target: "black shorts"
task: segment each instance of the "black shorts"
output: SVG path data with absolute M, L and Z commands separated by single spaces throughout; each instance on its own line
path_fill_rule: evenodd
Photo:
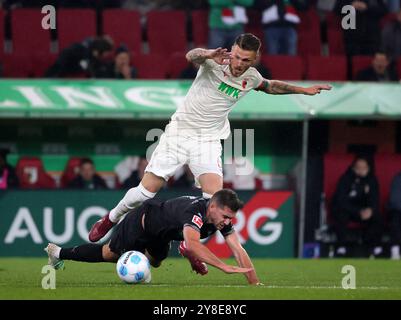
M 128 213 L 121 223 L 119 223 L 114 229 L 109 244 L 111 251 L 119 255 L 121 255 L 128 251 L 135 250 L 144 253 L 146 249 L 150 255 L 157 261 L 161 261 L 167 258 L 170 247 L 170 242 L 163 241 L 157 237 L 151 236 L 142 228 L 142 217 L 145 213 L 142 206 L 136 208 Z

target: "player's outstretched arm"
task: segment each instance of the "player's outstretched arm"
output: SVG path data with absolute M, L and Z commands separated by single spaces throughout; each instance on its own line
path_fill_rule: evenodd
M 196 48 L 189 51 L 186 55 L 186 59 L 190 62 L 198 64 L 202 64 L 207 59 L 213 59 L 216 63 L 221 64 L 229 64 L 229 60 L 231 59 L 231 53 L 226 51 L 228 50 L 227 49 L 220 48 L 220 47 L 216 49 L 210 49 Z
M 226 273 L 246 273 L 251 271 L 251 268 L 246 268 L 234 266 L 227 265 L 216 256 L 204 245 L 200 241 L 200 233 L 191 227 L 186 226 L 188 227 L 184 227 L 183 234 L 187 249 L 190 253 L 198 259 L 221 270 Z
M 252 268 L 252 270 L 244 274 L 247 279 L 249 284 L 256 285 L 261 285 L 251 260 L 249 256 L 246 251 L 241 244 L 235 231 L 224 238 L 232 252 L 237 262 L 240 267 L 248 268 Z
M 289 84 L 289 83 L 277 80 L 269 80 L 265 79 L 262 83 L 256 90 L 265 92 L 269 94 L 276 94 L 274 95 L 283 94 L 295 94 L 314 95 L 319 94 L 323 90 L 331 90 L 331 86 L 327 84 L 321 85 L 314 85 L 310 87 L 302 87 Z

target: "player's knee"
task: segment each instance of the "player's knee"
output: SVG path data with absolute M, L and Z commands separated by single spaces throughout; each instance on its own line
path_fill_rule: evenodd
M 216 174 L 209 174 L 208 173 L 200 175 L 198 179 L 202 189 L 203 193 L 209 194 L 212 195 L 223 188 L 223 181 L 222 177 Z
M 159 177 L 154 174 L 150 172 L 146 172 L 142 180 L 141 179 L 141 184 L 144 189 L 150 193 L 157 193 L 164 184 L 165 180 L 163 178 Z
M 103 246 L 102 251 L 102 256 L 105 261 L 110 262 L 116 262 L 118 259 L 118 255 L 116 253 L 112 252 L 108 244 L 107 244 Z

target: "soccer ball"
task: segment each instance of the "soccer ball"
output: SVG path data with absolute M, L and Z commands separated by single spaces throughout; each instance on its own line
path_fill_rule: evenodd
M 131 284 L 144 283 L 142 282 L 149 283 L 151 280 L 151 275 L 150 264 L 148 259 L 145 255 L 140 252 L 136 251 L 128 251 L 121 256 L 118 261 L 116 266 L 116 270 L 119 277 L 123 282 Z

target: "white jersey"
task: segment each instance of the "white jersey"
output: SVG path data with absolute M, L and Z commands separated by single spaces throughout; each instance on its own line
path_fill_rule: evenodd
M 228 115 L 235 103 L 244 96 L 251 90 L 260 86 L 263 80 L 263 78 L 255 68 L 251 67 L 239 77 L 234 77 L 231 73 L 228 65 L 223 65 L 217 64 L 213 59 L 207 59 L 200 67 L 196 77 L 187 94 L 183 102 L 172 116 L 170 122 L 166 128 L 166 135 L 174 135 L 178 132 L 179 135 L 194 137 L 200 140 L 213 140 L 226 139 L 230 134 L 230 125 L 228 119 Z

